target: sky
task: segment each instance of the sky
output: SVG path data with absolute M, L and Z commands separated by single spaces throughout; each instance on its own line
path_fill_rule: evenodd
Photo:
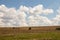
M 60 0 L 0 0 L 0 5 L 3 4 L 7 6 L 7 7 L 11 7 L 20 8 L 18 7 L 22 5 L 29 6 L 33 6 L 31 7 L 35 6 L 39 4 L 43 4 L 44 6 L 44 7 L 48 8 L 52 8 L 55 9 L 59 7 L 60 1 Z
M 60 25 L 60 0 L 0 0 L 0 26 L 5 27 L 3 26 L 8 26 L 6 27 L 11 26 L 16 26 L 14 27 L 21 26 L 51 26 L 52 24 L 52 26 L 56 25 Z

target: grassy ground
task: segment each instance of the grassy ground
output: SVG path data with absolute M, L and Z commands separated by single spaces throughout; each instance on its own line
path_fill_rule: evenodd
M 0 40 L 60 40 L 60 30 L 56 30 L 56 29 L 55 25 L 54 27 L 32 27 L 30 31 L 29 28 L 30 27 L 24 27 L 18 28 L 20 27 L 16 28 L 0 28 Z M 60 27 L 59 26 L 59 28 L 60 28 Z
M 24 33 L 12 34 L 6 34 L 0 35 L 0 40 L 60 40 L 60 31 L 55 31 L 57 32 L 46 32 L 34 33 Z

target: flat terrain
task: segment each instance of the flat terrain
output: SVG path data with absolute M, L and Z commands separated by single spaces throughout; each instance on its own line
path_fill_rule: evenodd
M 30 31 L 29 28 L 30 27 L 0 27 L 0 40 L 60 40 L 60 30 L 56 30 L 56 28 L 60 28 L 60 26 L 49 26 L 47 27 L 31 27 Z

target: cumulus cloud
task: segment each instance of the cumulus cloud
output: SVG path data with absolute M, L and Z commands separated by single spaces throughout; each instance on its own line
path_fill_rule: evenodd
M 19 10 L 25 12 L 26 12 L 30 9 L 28 7 L 24 6 L 20 6 Z
M 4 16 L 4 13 L 0 12 L 0 18 Z
M 5 12 L 9 11 L 8 10 L 8 8 L 4 5 L 0 5 L 0 11 Z
M 30 16 L 29 19 L 29 26 L 43 26 L 44 24 L 44 26 L 48 25 L 52 25 L 52 21 L 50 20 L 46 17 L 41 16 L 37 15 L 38 16 L 33 17 L 35 16 Z
M 43 12 L 43 13 L 48 14 L 49 13 L 53 13 L 53 10 L 51 9 L 45 9 Z
M 60 17 L 58 17 L 58 15 L 54 18 L 53 18 L 52 22 L 53 20 L 53 25 L 58 25 L 59 27 L 60 23 Z M 59 16 L 60 16 L 60 15 L 59 14 Z
M 36 6 L 32 8 L 31 7 L 29 11 L 31 15 L 32 14 L 43 14 L 41 13 L 46 14 L 53 13 L 53 9 L 45 9 L 44 10 L 43 5 L 38 5 Z
M 0 26 L 4 26 L 9 27 L 7 26 L 11 27 L 15 26 L 13 27 L 24 26 L 48 26 L 58 24 L 58 23 L 60 19 L 60 15 L 58 15 L 54 18 L 52 19 L 54 20 L 47 19 L 49 18 L 45 16 L 41 16 L 41 14 L 49 14 L 54 12 L 53 9 L 46 9 L 42 6 L 44 5 L 39 4 L 41 5 L 37 5 L 33 7 L 29 7 L 23 6 L 23 5 L 19 7 L 20 8 L 16 10 L 15 8 L 9 8 L 4 5 L 0 5 Z M 58 10 L 58 12 L 59 12 L 59 11 Z
M 57 11 L 60 16 L 60 7 Z
M 41 14 L 43 11 L 43 5 L 38 5 L 34 7 L 29 10 L 32 15 L 32 13 L 37 14 Z
M 56 25 L 60 25 L 60 8 L 59 10 L 58 8 L 56 17 L 53 18 L 53 24 Z

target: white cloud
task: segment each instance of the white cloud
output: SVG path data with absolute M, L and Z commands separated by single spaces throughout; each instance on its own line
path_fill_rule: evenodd
M 29 19 L 29 26 L 41 26 L 48 25 L 52 25 L 52 21 L 50 20 L 46 17 L 41 16 L 37 15 L 38 16 L 30 16 Z
M 60 15 L 56 15 L 55 19 L 54 17 L 53 20 L 53 25 L 60 25 Z
M 53 13 L 53 10 L 51 9 L 46 9 L 42 12 L 46 14 Z
M 59 25 L 60 27 L 60 9 L 57 10 L 57 14 L 53 19 L 53 25 Z
M 60 16 L 60 7 L 57 11 Z
M 4 13 L 0 12 L 0 18 L 4 16 Z
M 43 5 L 38 5 L 32 8 L 32 10 L 33 12 L 37 14 L 41 14 L 43 11 Z
M 53 9 L 46 9 L 42 6 L 44 5 L 39 4 L 41 5 L 39 5 L 32 7 L 20 6 L 19 9 L 16 10 L 15 8 L 8 8 L 4 5 L 0 5 L 0 26 L 8 26 L 6 27 L 11 26 L 12 27 L 13 26 L 17 27 L 18 26 L 45 26 L 50 25 L 48 26 L 52 25 L 56 25 L 57 24 L 58 25 L 60 21 L 60 15 L 58 15 L 54 18 L 53 19 L 53 20 L 48 19 L 48 17 L 42 16 L 39 14 L 49 14 L 54 12 Z M 60 13 L 59 10 L 58 12 Z
M 30 11 L 29 9 L 30 14 L 43 14 L 41 13 L 45 14 L 48 14 L 53 13 L 53 9 L 45 9 L 44 10 L 43 5 L 37 5 L 37 6 L 30 8 Z
M 4 5 L 0 5 L 0 11 L 4 11 L 4 12 L 8 11 L 8 8 Z
M 23 12 L 25 12 L 29 11 L 29 8 L 25 6 L 20 6 L 19 10 Z

